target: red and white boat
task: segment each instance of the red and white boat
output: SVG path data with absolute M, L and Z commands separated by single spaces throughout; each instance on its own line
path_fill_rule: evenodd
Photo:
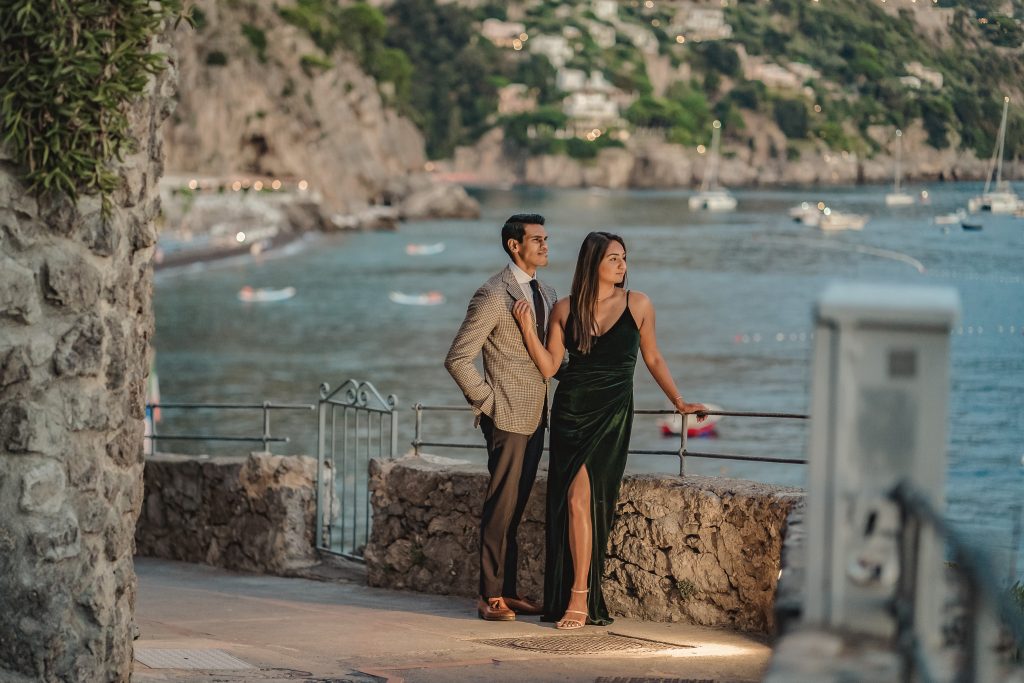
M 686 415 L 687 437 L 713 436 L 717 434 L 716 428 L 722 417 L 721 415 L 708 415 L 705 420 L 698 422 L 697 415 Z M 662 418 L 658 423 L 663 436 L 679 436 L 683 423 L 681 414 L 676 413 Z M 711 411 L 722 411 L 721 407 L 715 404 L 705 403 L 706 407 Z

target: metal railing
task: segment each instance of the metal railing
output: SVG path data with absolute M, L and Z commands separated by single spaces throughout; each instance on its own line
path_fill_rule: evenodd
M 951 527 L 926 496 L 906 483 L 900 483 L 889 495 L 900 509 L 902 523 L 899 538 L 900 575 L 895 594 L 896 642 L 903 659 L 904 681 L 929 681 L 950 680 L 945 670 L 940 677 L 928 663 L 935 661 L 934 653 L 928 652 L 920 633 L 936 626 L 919 617 L 921 601 L 917 596 L 920 589 L 918 560 L 925 526 L 944 540 L 953 559 L 951 568 L 964 583 L 965 595 L 963 634 L 965 640 L 959 668 L 952 680 L 967 683 L 985 683 L 999 679 L 999 645 L 1007 646 L 1007 635 L 1017 647 L 1024 645 L 1024 616 L 1000 588 L 1002 584 L 992 569 L 996 564 L 985 549 L 969 541 Z
M 685 476 L 686 462 L 687 456 L 711 459 L 792 464 L 806 464 L 806 459 L 747 455 L 724 453 L 694 452 L 687 449 L 687 429 L 681 427 L 688 421 L 684 419 L 681 423 L 679 448 L 675 450 L 659 450 L 629 449 L 628 454 L 645 455 L 673 455 L 679 457 L 679 476 Z M 419 456 L 421 447 L 435 447 L 485 449 L 484 443 L 465 443 L 422 440 L 423 413 L 431 411 L 466 412 L 472 409 L 467 406 L 433 406 L 416 403 L 412 408 L 415 413 L 415 425 L 414 438 L 411 443 L 415 454 Z M 732 411 L 708 411 L 707 415 L 808 420 L 809 415 L 793 413 Z M 635 409 L 633 415 L 674 415 L 677 411 L 664 409 Z
M 262 443 L 264 451 L 270 452 L 270 443 L 290 443 L 290 438 L 286 436 L 273 436 L 271 430 L 270 413 L 274 410 L 314 410 L 317 406 L 310 404 L 279 404 L 268 401 L 256 404 L 210 403 L 162 403 L 146 404 L 147 415 L 152 416 L 155 410 L 161 409 L 184 410 L 260 410 L 262 414 L 262 433 L 258 436 L 235 436 L 192 434 L 172 434 L 166 435 L 157 433 L 156 419 L 149 418 L 150 433 L 144 435 L 151 447 L 146 451 L 151 454 L 157 441 L 197 441 Z
M 368 483 L 369 460 L 374 457 L 396 457 L 398 424 L 395 409 L 397 398 L 394 394 L 383 397 L 371 383 L 350 379 L 332 391 L 326 382 L 320 386 L 317 462 L 316 547 L 320 550 L 359 561 L 363 560 L 362 549 L 369 537 L 371 516 Z

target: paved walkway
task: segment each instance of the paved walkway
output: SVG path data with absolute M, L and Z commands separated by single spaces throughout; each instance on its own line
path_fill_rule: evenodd
M 165 682 L 312 681 L 319 683 L 447 683 L 452 681 L 634 683 L 750 682 L 760 680 L 771 653 L 763 639 L 715 629 L 618 619 L 610 628 L 592 627 L 566 633 L 531 617 L 501 624 L 477 619 L 474 601 L 463 597 L 435 596 L 370 588 L 353 581 L 328 582 L 235 573 L 211 567 L 137 557 L 139 584 L 136 620 L 140 629 L 133 680 L 145 683 Z M 512 647 L 510 643 L 532 647 L 632 648 L 596 654 L 569 654 Z M 482 642 L 489 639 L 508 639 L 504 644 Z

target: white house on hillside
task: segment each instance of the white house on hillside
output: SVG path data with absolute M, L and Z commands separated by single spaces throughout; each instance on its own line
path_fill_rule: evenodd
M 610 99 L 608 93 L 602 92 L 595 92 L 579 91 L 571 94 L 563 100 L 563 112 L 574 122 L 601 128 L 615 124 L 619 121 L 619 109 L 617 104 Z
M 602 20 L 610 21 L 618 18 L 618 2 L 615 0 L 593 0 L 592 5 L 592 10 L 595 16 Z
M 531 53 L 544 54 L 556 69 L 560 69 L 576 54 L 569 44 L 567 39 L 562 36 L 539 35 L 531 36 L 526 45 Z
M 587 78 L 586 74 L 583 70 L 567 68 L 562 68 L 557 71 L 556 78 L 556 86 L 558 90 L 569 93 L 581 90 L 585 87 Z
M 591 37 L 597 45 L 603 49 L 607 49 L 613 47 L 616 41 L 616 31 L 614 27 L 595 21 L 591 20 L 585 23 Z
M 685 4 L 677 11 L 669 27 L 669 33 L 681 34 L 692 40 L 717 40 L 726 39 L 732 36 L 732 27 L 726 22 L 723 10 L 717 7 L 704 7 L 691 4 Z
M 525 25 L 520 22 L 507 22 L 492 18 L 488 18 L 483 23 L 481 29 L 482 35 L 496 45 L 500 47 L 512 47 L 516 41 L 520 41 L 520 37 L 525 31 Z

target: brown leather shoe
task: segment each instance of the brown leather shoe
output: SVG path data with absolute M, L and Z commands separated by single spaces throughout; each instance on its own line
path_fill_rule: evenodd
M 524 615 L 538 615 L 543 613 L 542 606 L 526 598 L 517 598 L 505 597 L 504 601 L 507 607 L 511 609 L 514 613 Z
M 503 598 L 499 597 L 485 599 L 481 597 L 478 602 L 478 614 L 480 618 L 489 621 L 510 621 L 515 620 L 515 612 L 508 608 Z

